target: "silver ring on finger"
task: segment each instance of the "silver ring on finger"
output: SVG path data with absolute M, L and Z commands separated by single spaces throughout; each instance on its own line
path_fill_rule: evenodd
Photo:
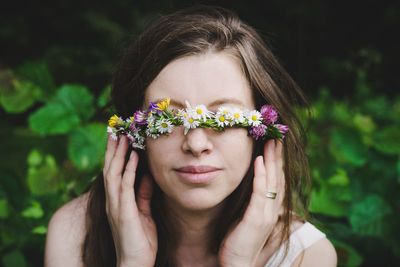
M 277 193 L 272 191 L 268 191 L 265 193 L 265 197 L 272 199 L 275 199 L 277 194 Z

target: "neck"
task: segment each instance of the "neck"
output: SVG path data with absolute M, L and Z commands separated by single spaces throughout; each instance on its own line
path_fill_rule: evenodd
M 209 209 L 199 210 L 190 210 L 176 204 L 171 201 L 166 201 L 166 210 L 168 210 L 170 214 L 170 218 L 174 218 L 178 226 L 180 239 L 179 237 L 178 244 L 176 253 L 176 257 L 181 266 L 196 266 L 196 264 L 200 264 L 202 266 L 215 266 L 216 255 L 211 252 L 209 246 L 213 238 L 211 230 L 212 229 L 211 225 L 213 221 L 222 208 L 222 204 Z M 209 264 L 204 264 L 209 261 Z

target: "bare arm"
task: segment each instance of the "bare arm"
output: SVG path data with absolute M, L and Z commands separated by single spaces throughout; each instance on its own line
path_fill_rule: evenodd
M 292 267 L 332 267 L 337 266 L 337 255 L 334 247 L 331 242 L 327 238 L 323 238 L 308 248 L 303 253 L 298 256 L 292 265 Z
M 45 248 L 45 267 L 61 267 L 66 266 L 73 267 L 84 266 L 81 257 L 81 251 L 84 238 L 86 232 L 85 227 L 85 220 L 86 206 L 88 194 L 87 193 L 77 198 L 72 200 L 64 205 L 56 211 L 49 222 Z

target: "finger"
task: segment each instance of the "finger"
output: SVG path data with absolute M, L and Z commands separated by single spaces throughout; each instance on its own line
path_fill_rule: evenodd
M 131 190 L 135 189 L 134 188 L 134 184 L 136 176 L 136 172 L 139 159 L 138 155 L 136 151 L 132 150 L 130 154 L 130 156 L 124 172 L 122 180 L 122 184 L 123 188 Z
M 111 210 L 117 210 L 119 205 L 119 192 L 121 184 L 121 177 L 122 171 L 125 161 L 125 155 L 127 148 L 127 140 L 125 136 L 121 136 L 117 147 L 113 157 L 112 157 L 109 168 L 105 176 L 106 196 L 107 202 L 108 200 L 108 205 Z
M 133 150 L 132 150 L 128 161 L 126 165 L 124 173 L 121 181 L 120 200 L 120 206 L 121 212 L 127 216 L 132 215 L 137 215 L 137 208 L 135 200 L 134 184 L 136 176 L 136 172 L 139 159 L 138 154 Z M 134 211 L 134 213 L 131 212 Z
M 265 144 L 264 149 L 265 164 L 266 172 L 266 186 L 264 190 L 276 192 L 277 186 L 276 168 L 277 160 L 276 162 L 275 147 L 275 141 L 272 139 Z
M 244 218 L 246 220 L 250 220 L 255 223 L 259 219 L 263 220 L 260 215 L 264 208 L 265 202 L 265 195 L 264 197 L 265 190 L 266 174 L 264 164 L 263 156 L 257 156 L 254 162 L 254 169 L 253 192 L 250 201 L 245 213 Z
M 121 136 L 119 141 L 118 146 L 112 159 L 110 164 L 109 171 L 108 173 L 113 177 L 117 177 L 121 178 L 122 176 L 123 168 L 125 164 L 125 157 L 128 146 L 128 141 L 126 137 L 125 136 Z
M 147 175 L 146 175 L 142 177 L 141 185 L 140 183 L 137 200 L 138 210 L 142 213 L 147 216 L 151 216 L 151 199 L 153 194 L 154 186 L 154 181 Z
M 117 140 L 113 139 L 111 135 L 108 135 L 107 145 L 106 149 L 104 166 L 103 171 L 103 175 L 105 175 L 108 171 L 111 161 L 115 153 L 116 149 L 118 145 L 118 138 Z
M 266 192 L 268 191 L 277 193 L 277 197 L 274 199 L 266 197 L 265 200 L 264 212 L 264 216 L 265 220 L 271 224 L 275 224 L 278 219 L 280 203 L 279 198 L 280 200 L 280 194 L 284 194 L 281 190 L 278 185 L 278 180 L 280 179 L 277 172 L 278 166 L 277 168 L 278 161 L 276 157 L 278 152 L 276 152 L 277 146 L 275 140 L 269 140 L 266 145 L 264 151 L 266 158 L 265 164 L 267 181 Z
M 284 209 L 283 208 L 283 202 L 285 194 L 285 175 L 283 167 L 284 162 L 283 155 L 283 142 L 279 140 L 277 141 L 276 150 L 276 156 L 277 162 L 276 166 L 277 184 L 277 193 L 278 191 L 277 200 L 278 201 L 277 205 L 279 205 L 279 210 L 278 212 L 280 215 L 283 214 Z
M 275 156 L 277 160 L 277 171 L 279 174 L 279 171 L 283 170 L 283 166 L 284 162 L 283 157 L 283 142 L 281 140 L 277 140 L 276 143 L 276 148 L 275 153 L 276 151 L 276 156 Z

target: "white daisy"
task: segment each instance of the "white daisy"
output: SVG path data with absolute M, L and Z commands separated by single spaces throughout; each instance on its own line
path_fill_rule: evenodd
M 252 111 L 245 112 L 248 113 L 245 115 L 248 120 L 249 124 L 252 126 L 258 126 L 262 123 L 261 118 L 261 114 L 260 112 L 256 110 L 252 110 Z
M 171 133 L 173 129 L 173 126 L 170 121 L 169 121 L 165 119 L 161 119 L 157 121 L 155 126 L 158 131 L 162 134 L 163 133 Z
M 200 123 L 199 121 L 195 119 L 195 117 L 189 114 L 186 114 L 189 116 L 186 116 L 182 117 L 183 121 L 183 126 L 188 129 L 193 129 L 197 127 L 197 125 L 198 127 Z
M 112 127 L 108 126 L 107 127 L 107 132 L 110 136 L 112 139 L 112 140 L 117 141 L 118 139 L 117 135 Z
M 212 117 L 212 112 L 207 109 L 205 105 L 199 105 L 194 108 L 193 109 L 193 113 L 195 118 L 198 119 L 203 120 L 205 122 L 207 119 Z
M 147 128 L 145 132 L 147 133 L 145 134 L 149 137 L 153 137 L 151 138 L 155 139 L 159 137 L 159 135 L 157 132 L 157 129 L 153 128 Z
M 152 114 L 154 113 L 150 113 L 147 118 L 147 122 L 149 126 L 153 126 L 155 122 L 155 118 L 156 119 L 154 115 Z
M 239 124 L 244 122 L 245 120 L 245 118 L 242 110 L 238 108 L 233 108 L 231 112 L 232 114 L 232 118 L 231 125 L 235 124 Z
M 213 119 L 217 122 L 218 126 L 222 127 L 226 126 L 230 124 L 229 116 L 228 114 L 224 114 L 223 112 L 218 111 L 215 116 L 215 119 Z

